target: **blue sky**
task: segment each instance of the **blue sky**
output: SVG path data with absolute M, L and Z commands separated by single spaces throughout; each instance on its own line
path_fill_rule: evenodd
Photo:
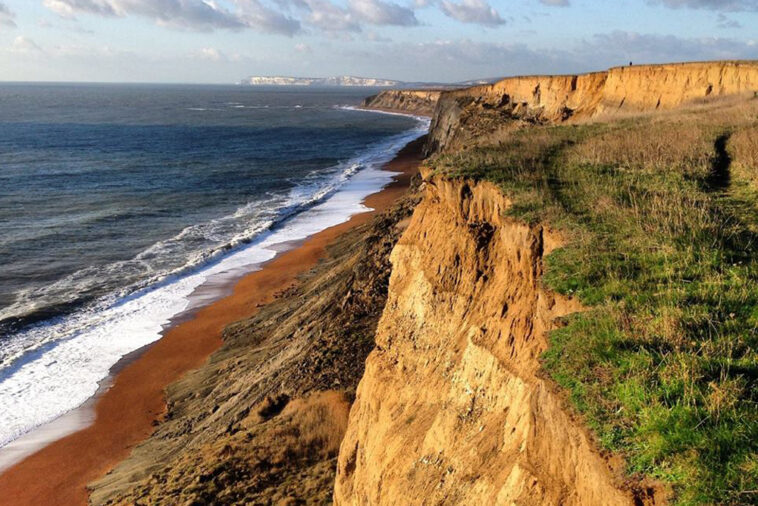
M 737 58 L 758 60 L 758 0 L 0 0 L 0 79 L 8 81 L 82 81 L 232 83 L 248 75 L 330 76 L 346 74 L 407 80 L 452 82 L 477 78 L 522 74 L 583 72 L 631 62 L 637 63 Z

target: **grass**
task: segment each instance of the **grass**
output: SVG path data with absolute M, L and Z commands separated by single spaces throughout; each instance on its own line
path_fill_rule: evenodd
M 494 143 L 432 158 L 430 165 L 443 174 L 494 181 L 514 201 L 509 213 L 526 222 L 547 224 L 560 230 L 569 242 L 546 258 L 545 285 L 558 292 L 577 297 L 590 309 L 567 319 L 566 325 L 551 334 L 549 351 L 543 356 L 546 372 L 568 392 L 604 448 L 624 455 L 630 476 L 655 478 L 671 485 L 677 504 L 758 504 L 758 137 L 758 99 L 611 122 L 568 126 L 526 127 L 512 131 Z

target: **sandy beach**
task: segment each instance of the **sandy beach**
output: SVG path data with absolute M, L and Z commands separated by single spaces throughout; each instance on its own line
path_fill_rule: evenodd
M 133 447 L 150 435 L 165 411 L 164 389 L 188 371 L 198 367 L 221 345 L 222 332 L 228 324 L 252 316 L 258 307 L 271 301 L 278 292 L 296 282 L 298 276 L 316 264 L 323 255 L 327 244 L 346 231 L 367 221 L 373 214 L 386 208 L 405 191 L 419 164 L 421 141 L 417 140 L 407 146 L 383 169 L 398 173 L 395 181 L 381 191 L 366 198 L 363 203 L 374 210 L 356 215 L 346 222 L 315 234 L 293 249 L 280 253 L 260 270 L 247 275 L 239 280 L 228 295 L 196 311 L 193 316 L 166 330 L 162 338 L 120 369 L 113 379 L 112 386 L 94 400 L 94 422 L 86 428 L 67 435 L 27 457 L 0 474 L 0 504 L 19 505 L 64 505 L 87 504 L 86 484 L 106 473 L 129 453 Z

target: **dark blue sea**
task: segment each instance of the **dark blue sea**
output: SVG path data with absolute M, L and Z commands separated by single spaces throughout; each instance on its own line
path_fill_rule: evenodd
M 405 144 L 425 132 L 426 122 L 418 118 L 352 110 L 372 89 L 259 88 L 232 86 L 79 85 L 0 84 L 0 447 L 36 426 L 49 421 L 87 400 L 118 358 L 157 339 L 169 320 L 189 307 L 192 293 L 220 274 L 255 269 L 285 245 L 341 221 L 362 210 L 361 199 L 389 182 L 389 174 L 378 169 Z

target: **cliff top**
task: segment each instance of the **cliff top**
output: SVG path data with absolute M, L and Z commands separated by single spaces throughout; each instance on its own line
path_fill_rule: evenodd
M 489 137 L 477 134 L 466 149 L 440 154 L 428 161 L 438 175 L 495 182 L 512 202 L 509 217 L 557 230 L 568 242 L 546 258 L 546 286 L 562 295 L 577 297 L 589 310 L 565 320 L 567 325 L 551 334 L 549 351 L 543 356 L 545 373 L 564 389 L 575 409 L 582 414 L 601 448 L 625 457 L 629 480 L 657 479 L 673 489 L 675 502 L 686 504 L 747 504 L 758 500 L 758 411 L 755 407 L 758 382 L 758 199 L 758 98 L 701 103 L 684 109 L 617 120 L 569 125 L 512 124 Z

